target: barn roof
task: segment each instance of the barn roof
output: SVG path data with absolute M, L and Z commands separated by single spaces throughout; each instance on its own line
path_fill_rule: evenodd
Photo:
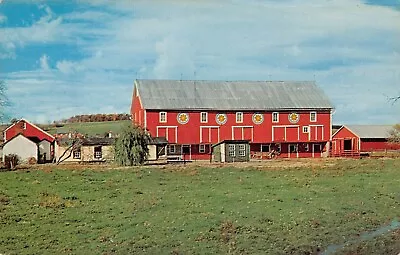
M 393 129 L 393 125 L 345 125 L 346 129 L 347 128 L 359 137 L 362 138 L 388 138 L 389 136 L 389 132 Z
M 140 97 L 142 104 L 145 109 L 161 110 L 197 110 L 201 109 L 228 110 L 247 110 L 302 109 L 332 109 L 333 107 L 329 99 L 319 87 L 314 82 L 308 81 L 208 81 L 200 80 L 196 81 L 192 80 L 135 80 L 135 86 Z

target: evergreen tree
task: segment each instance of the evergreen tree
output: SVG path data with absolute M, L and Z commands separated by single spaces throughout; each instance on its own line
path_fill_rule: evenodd
M 116 139 L 114 149 L 115 147 L 115 162 L 121 166 L 125 166 L 142 165 L 147 160 L 148 154 L 148 148 L 147 146 L 150 140 L 150 136 L 147 131 L 140 127 L 135 125 L 128 124 L 123 127 L 120 134 Z

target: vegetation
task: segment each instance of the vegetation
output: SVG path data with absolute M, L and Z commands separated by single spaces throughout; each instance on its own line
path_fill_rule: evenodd
M 142 165 L 147 159 L 148 153 L 148 149 L 147 145 L 150 140 L 150 135 L 142 128 L 138 126 L 133 126 L 130 124 L 124 126 L 119 135 L 116 139 L 114 148 L 115 150 L 115 162 L 121 166 L 125 166 Z
M 396 124 L 390 132 L 389 135 L 389 142 L 397 144 L 400 144 L 400 124 Z
M 9 100 L 7 96 L 7 87 L 5 82 L 1 80 L 0 81 L 0 122 L 3 123 L 8 119 L 8 117 L 6 109 L 9 105 L 10 104 Z
M 130 120 L 130 114 L 122 113 L 119 114 L 116 113 L 112 114 L 92 114 L 76 115 L 67 119 L 64 119 L 60 121 L 55 121 L 54 124 L 65 123 L 71 123 L 92 122 L 100 122 L 113 121 L 117 121 Z
M 112 121 L 108 122 L 98 122 L 76 123 L 71 123 L 58 125 L 42 126 L 46 131 L 52 134 L 56 134 L 60 132 L 75 132 L 80 133 L 84 135 L 91 136 L 105 136 L 105 133 L 111 132 L 114 133 L 119 133 L 124 125 L 130 123 L 130 121 Z
M 82 166 L 67 170 L 68 166 L 36 166 L 43 169 L 1 172 L 0 185 L 0 253 L 5 254 L 225 254 L 315 254 L 329 250 L 329 254 L 399 254 L 400 232 L 392 227 L 389 232 L 387 226 L 398 224 L 400 216 L 400 199 L 399 195 L 400 159 L 380 159 L 308 161 L 276 161 L 257 166 L 249 164 L 225 165 L 201 165 L 123 168 L 107 169 L 103 166 Z
M 6 169 L 13 170 L 17 167 L 20 162 L 19 156 L 15 154 L 9 154 L 4 157 L 4 165 Z

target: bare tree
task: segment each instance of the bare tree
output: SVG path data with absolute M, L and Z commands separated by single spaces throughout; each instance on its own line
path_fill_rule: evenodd
M 6 109 L 9 105 L 9 100 L 7 96 L 7 87 L 5 82 L 0 80 L 0 122 L 4 122 L 8 117 Z
M 72 156 L 73 152 L 80 149 L 82 145 L 83 141 L 81 138 L 75 138 L 75 139 L 68 141 L 67 148 L 63 153 L 58 159 L 56 163 L 57 165 L 63 162 Z
M 396 126 L 395 124 L 393 128 L 389 133 L 389 139 L 388 139 L 390 143 L 399 144 L 400 144 L 400 124 L 396 124 Z

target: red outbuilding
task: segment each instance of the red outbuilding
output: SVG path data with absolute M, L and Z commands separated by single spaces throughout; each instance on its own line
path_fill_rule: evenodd
M 357 156 L 361 154 L 368 154 L 375 151 L 394 150 L 400 149 L 400 146 L 388 142 L 389 132 L 393 129 L 393 125 L 343 125 L 333 134 L 332 139 L 332 144 L 331 148 L 332 152 L 332 156 Z
M 280 150 L 280 157 L 296 158 L 301 157 L 316 157 L 327 156 L 331 134 L 331 115 L 333 107 L 326 95 L 314 82 L 256 81 L 202 81 L 158 80 L 135 80 L 131 111 L 133 122 L 147 129 L 153 137 L 165 137 L 168 142 L 168 154 L 183 155 L 191 159 L 209 159 L 212 145 L 225 140 L 250 140 L 250 152 L 252 157 L 264 157 L 273 150 Z
M 33 137 L 38 139 L 39 140 L 46 140 L 54 143 L 55 137 L 45 131 L 39 127 L 35 125 L 24 119 L 22 119 L 14 123 L 4 130 L 4 142 L 6 142 L 19 134 L 23 134 L 26 137 Z
M 21 119 L 11 125 L 3 131 L 4 143 L 5 145 L 14 138 L 21 135 L 33 141 L 38 144 L 42 144 L 40 145 L 44 148 L 40 148 L 41 152 L 45 155 L 44 161 L 52 161 L 54 157 L 55 145 L 55 137 L 50 134 L 39 127 L 35 125 L 24 119 Z

